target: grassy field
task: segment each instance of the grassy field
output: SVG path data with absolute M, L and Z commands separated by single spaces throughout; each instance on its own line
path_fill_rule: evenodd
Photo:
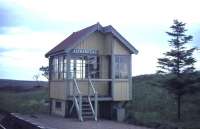
M 144 75 L 138 76 L 133 78 L 133 86 L 134 84 L 133 93 L 133 98 L 132 102 L 127 104 L 127 107 L 128 115 L 127 119 L 130 123 L 142 125 L 150 125 L 159 123 L 173 125 L 181 127 L 184 129 L 200 129 L 200 93 L 193 95 L 189 95 L 185 96 L 182 100 L 182 106 L 181 110 L 182 114 L 182 120 L 180 121 L 177 120 L 176 111 L 177 107 L 176 102 L 172 96 L 164 89 L 159 86 L 155 86 L 154 83 L 158 80 L 163 80 L 162 76 L 154 75 Z M 16 112 L 24 114 L 44 113 L 48 113 L 48 106 L 45 102 L 48 98 L 48 92 L 47 87 L 34 87 L 33 89 L 25 90 L 22 87 L 22 91 L 16 90 L 11 90 L 3 88 L 5 90 L 0 90 L 0 109 L 2 109 L 11 112 Z
M 48 113 L 48 104 L 45 103 L 48 97 L 48 92 L 46 87 L 41 87 L 39 88 L 34 88 L 34 90 L 24 91 L 17 91 L 17 92 L 5 90 L 0 90 L 0 109 L 7 110 L 5 111 L 12 112 L 16 112 L 26 114 L 43 113 Z
M 128 113 L 128 118 L 132 123 L 136 123 L 150 125 L 153 123 L 159 123 L 173 125 L 185 128 L 186 129 L 200 129 L 200 94 L 190 95 L 185 96 L 182 100 L 182 110 L 181 108 L 182 114 L 182 120 L 180 121 L 177 120 L 176 111 L 177 107 L 176 106 L 176 102 L 173 97 L 172 95 L 171 95 L 164 89 L 159 86 L 155 86 L 154 83 L 157 80 L 163 80 L 162 76 L 154 75 L 144 75 L 142 76 L 134 77 L 133 80 L 133 86 L 134 84 L 133 93 L 133 98 L 132 102 L 127 105 Z

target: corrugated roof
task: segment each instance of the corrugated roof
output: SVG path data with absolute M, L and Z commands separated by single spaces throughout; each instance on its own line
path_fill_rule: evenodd
M 138 52 L 127 40 L 116 31 L 113 27 L 109 25 L 110 26 L 103 27 L 98 23 L 93 25 L 76 32 L 73 32 L 69 37 L 64 40 L 59 44 L 52 49 L 46 54 L 45 53 L 45 57 L 49 57 L 50 55 L 55 54 L 60 52 L 64 52 L 66 49 L 70 48 L 76 43 L 82 39 L 84 39 L 84 37 L 86 37 L 90 34 L 96 31 L 99 31 L 103 33 L 111 33 L 127 47 L 133 54 L 137 54 Z

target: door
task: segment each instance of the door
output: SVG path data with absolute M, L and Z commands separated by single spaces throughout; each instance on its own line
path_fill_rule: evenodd
M 76 57 L 74 57 L 70 59 L 70 78 L 84 79 L 86 76 L 86 71 L 85 73 L 86 67 L 86 59 L 85 61 L 84 57 L 80 56 Z
M 89 77 L 90 76 L 92 78 L 99 78 L 99 60 L 97 56 L 90 56 L 86 55 L 88 56 L 80 56 L 72 57 L 70 60 L 70 78 L 84 79 Z

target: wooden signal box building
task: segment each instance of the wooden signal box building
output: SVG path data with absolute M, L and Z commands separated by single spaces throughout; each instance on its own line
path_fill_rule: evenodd
M 96 120 L 101 117 L 104 118 L 115 119 L 116 115 L 116 108 L 122 108 L 122 104 L 132 99 L 132 75 L 131 71 L 132 66 L 131 55 L 133 54 L 137 54 L 138 52 L 133 46 L 110 25 L 103 27 L 98 23 L 93 25 L 79 31 L 73 33 L 59 44 L 51 50 L 45 55 L 49 60 L 49 88 L 50 108 L 51 114 L 59 115 L 65 117 L 77 116 L 81 121 L 88 119 L 92 119 Z

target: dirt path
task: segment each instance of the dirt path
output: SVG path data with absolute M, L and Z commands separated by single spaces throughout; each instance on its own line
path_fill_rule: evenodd
M 98 122 L 92 121 L 87 121 L 81 122 L 76 119 L 68 119 L 54 116 L 42 115 L 37 115 L 36 114 L 37 118 L 24 115 L 18 115 L 21 117 L 25 119 L 30 121 L 31 122 L 36 124 L 42 126 L 55 129 L 148 129 L 150 128 L 136 126 L 123 123 L 115 122 L 116 121 L 104 120 L 99 120 Z

